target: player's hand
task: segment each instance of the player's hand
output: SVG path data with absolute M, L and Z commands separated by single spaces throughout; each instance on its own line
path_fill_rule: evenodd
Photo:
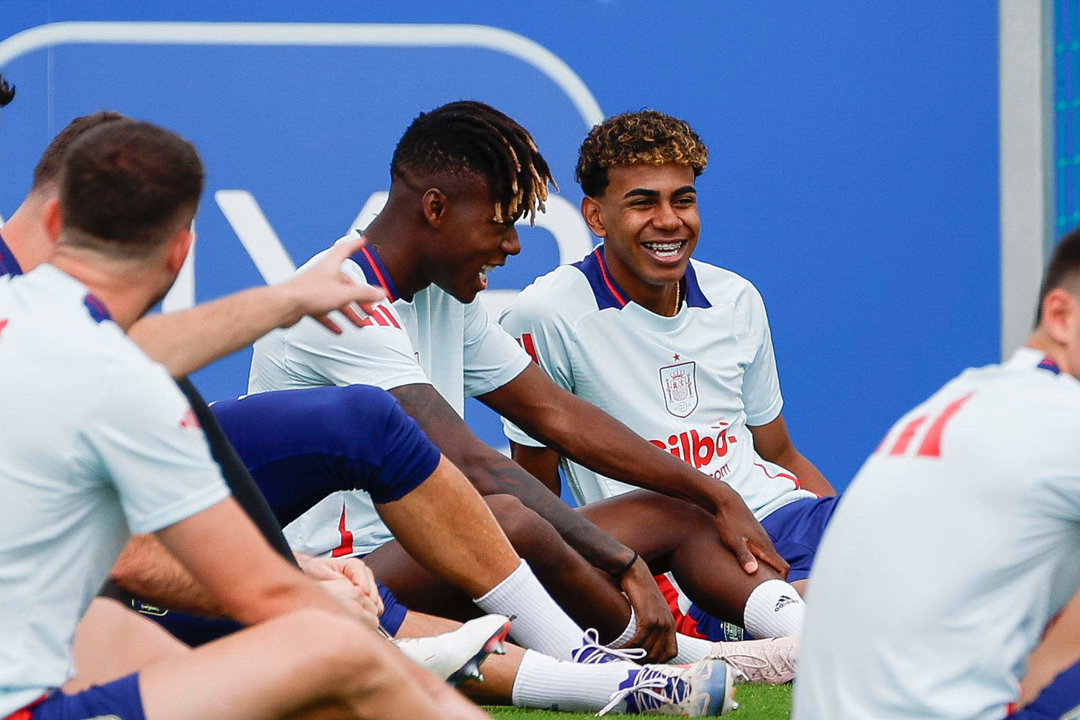
M 627 642 L 626 648 L 643 648 L 646 652 L 646 660 L 654 663 L 665 662 L 675 656 L 677 652 L 674 618 L 647 565 L 642 559 L 638 559 L 620 578 L 620 586 L 634 610 L 637 624 L 636 634 Z
M 774 568 L 785 579 L 789 570 L 789 565 L 777 552 L 767 532 L 754 517 L 738 494 L 729 487 L 725 486 L 728 492 L 717 502 L 716 525 L 721 540 L 734 554 L 746 573 L 755 574 L 759 567 L 759 560 Z
M 354 325 L 363 326 L 364 321 L 353 306 L 357 305 L 367 313 L 372 311 L 375 304 L 385 299 L 383 290 L 367 284 L 358 284 L 340 270 L 342 263 L 365 243 L 364 238 L 358 237 L 338 243 L 316 264 L 280 286 L 283 292 L 288 293 L 296 309 L 295 315 L 281 327 L 291 326 L 305 316 L 311 316 L 337 335 L 343 331 L 326 313 L 337 309 Z
M 366 621 L 368 615 L 373 616 L 375 626 L 384 608 L 374 577 L 369 568 L 359 558 L 328 558 L 298 557 L 301 561 L 302 569 L 307 576 L 319 582 L 321 587 L 341 602 L 346 608 Z

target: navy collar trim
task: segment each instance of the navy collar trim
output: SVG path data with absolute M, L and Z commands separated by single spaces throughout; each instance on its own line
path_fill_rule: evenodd
M 393 302 L 399 299 L 399 295 L 390 276 L 382 262 L 375 248 L 368 245 L 364 245 L 350 257 L 362 270 L 368 283 L 382 288 L 386 293 L 389 301 Z
M 571 265 L 576 268 L 585 276 L 592 290 L 599 309 L 615 308 L 620 310 L 629 303 L 629 296 L 612 277 L 605 260 L 602 246 L 598 246 L 582 260 Z M 700 287 L 693 264 L 689 262 L 684 276 L 685 294 L 684 300 L 688 307 L 708 308 L 712 306 Z
M 92 294 L 88 292 L 83 299 L 83 304 L 87 309 L 91 317 L 95 322 L 100 323 L 105 321 L 112 320 L 111 315 L 102 301 Z
M 23 270 L 12 252 L 0 235 L 0 276 L 7 275 L 15 276 L 23 274 Z
M 1046 370 L 1058 376 L 1061 372 L 1060 368 L 1055 361 L 1048 356 L 1044 356 L 1043 358 L 1036 367 L 1040 369 Z

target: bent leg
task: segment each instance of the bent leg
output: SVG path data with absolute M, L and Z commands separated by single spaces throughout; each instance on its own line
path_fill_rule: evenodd
M 207 717 L 226 717 L 236 720 L 300 716 L 308 712 L 338 708 L 342 717 L 371 718 L 402 718 L 448 717 L 478 719 L 486 716 L 443 684 L 428 685 L 393 647 L 356 623 L 318 611 L 301 611 L 267 621 L 191 652 L 184 657 L 155 664 L 140 673 L 139 682 L 147 720 L 201 720 Z
M 604 640 L 611 641 L 625 629 L 630 617 L 629 603 L 608 576 L 595 568 L 565 543 L 554 528 L 511 495 L 491 495 L 484 498 L 514 548 L 528 563 L 537 577 L 559 605 L 582 626 L 596 628 Z M 409 609 L 465 621 L 476 616 L 477 610 L 467 595 L 422 566 L 408 554 L 400 544 L 392 541 L 364 558 L 380 582 L 388 586 Z
M 579 510 L 592 522 L 641 555 L 655 574 L 671 572 L 693 602 L 713 616 L 741 624 L 746 602 L 754 588 L 767 580 L 781 577 L 771 568 L 762 564 L 754 575 L 747 574 L 730 551 L 721 542 L 711 515 L 698 507 L 686 502 L 645 490 L 638 490 L 585 506 Z
M 190 649 L 151 620 L 113 600 L 99 597 L 93 600 L 77 627 L 73 645 L 74 662 L 79 674 L 64 686 L 64 692 L 75 693 L 94 685 L 100 685 L 123 677 L 151 664 L 180 657 L 188 653 Z
M 425 480 L 398 500 L 376 505 L 376 509 L 403 548 L 424 567 L 437 572 L 444 579 L 474 597 L 480 597 L 517 569 L 520 560 L 489 508 L 476 490 L 452 463 L 442 457 L 435 471 Z

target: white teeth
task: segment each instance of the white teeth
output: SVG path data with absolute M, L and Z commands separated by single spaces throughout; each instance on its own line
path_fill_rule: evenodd
M 659 257 L 671 257 L 677 254 L 682 247 L 684 243 L 680 242 L 664 243 L 654 242 L 652 243 L 644 243 L 644 246 L 652 251 Z

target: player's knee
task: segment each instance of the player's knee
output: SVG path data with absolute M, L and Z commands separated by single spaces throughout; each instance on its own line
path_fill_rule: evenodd
M 387 642 L 355 620 L 345 616 L 318 610 L 304 610 L 294 614 L 292 626 L 289 630 L 293 637 L 304 638 L 298 659 L 306 669 L 315 673 L 326 686 L 342 697 L 370 688 L 389 668 L 388 654 L 397 651 Z

